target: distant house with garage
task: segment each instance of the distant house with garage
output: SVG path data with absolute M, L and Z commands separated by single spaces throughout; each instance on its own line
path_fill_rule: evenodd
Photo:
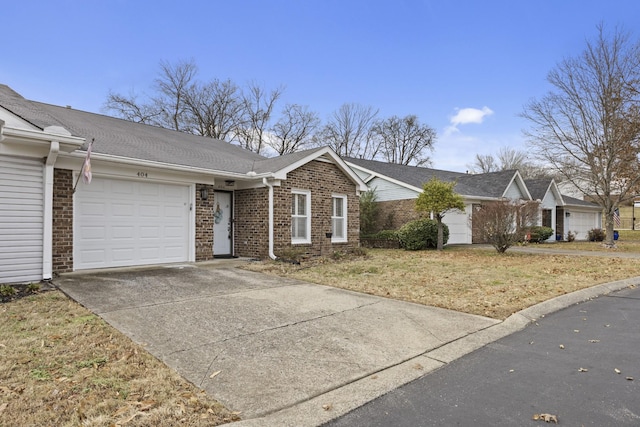
M 462 196 L 465 204 L 465 212 L 448 212 L 442 221 L 449 227 L 449 244 L 463 244 L 480 243 L 478 238 L 473 234 L 472 217 L 473 206 L 489 201 L 500 200 L 506 198 L 532 200 L 524 181 L 517 170 L 511 170 L 481 174 L 468 174 L 414 166 L 399 165 L 379 161 L 345 158 L 346 163 L 367 183 L 370 189 L 375 189 L 379 208 L 379 229 L 396 229 L 419 216 L 415 209 L 415 200 L 422 191 L 422 185 L 434 177 L 442 181 L 449 182 L 456 181 L 454 191 Z
M 201 261 L 230 256 L 272 258 L 293 247 L 312 256 L 359 246 L 359 193 L 368 189 L 361 178 L 330 148 L 325 147 L 273 158 L 266 158 L 226 142 L 26 99 L 4 84 L 0 87 L 0 283 L 38 281 L 63 272 L 101 268 Z M 79 177 L 91 141 L 92 181 L 87 185 Z
M 418 214 L 415 210 L 415 200 L 422 191 L 422 185 L 433 177 L 446 182 L 456 182 L 455 191 L 462 196 L 465 204 L 465 212 L 448 212 L 442 221 L 448 226 L 450 231 L 448 244 L 459 244 L 481 243 L 473 231 L 473 207 L 484 203 L 503 199 L 520 200 L 540 200 L 540 224 L 554 229 L 554 234 L 549 240 L 566 240 L 569 231 L 575 234 L 577 240 L 586 240 L 589 230 L 601 227 L 601 208 L 597 205 L 571 197 L 562 195 L 553 179 L 523 180 L 518 171 L 514 170 L 476 174 L 469 174 L 421 167 L 400 165 L 377 161 L 346 158 L 347 163 L 371 189 L 375 189 L 379 208 L 378 229 L 397 229 L 409 221 L 417 218 Z

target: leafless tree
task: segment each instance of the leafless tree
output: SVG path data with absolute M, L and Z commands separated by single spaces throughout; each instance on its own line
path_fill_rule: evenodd
M 166 61 L 160 61 L 160 75 L 155 79 L 156 92 L 156 96 L 152 99 L 156 109 L 160 112 L 159 119 L 162 126 L 179 131 L 189 131 L 185 127 L 186 122 L 187 106 L 185 102 L 187 95 L 197 73 L 197 67 L 194 61 L 181 61 L 174 65 Z
M 268 131 L 276 103 L 284 91 L 284 87 L 279 87 L 273 90 L 269 91 L 265 89 L 256 82 L 250 82 L 242 95 L 243 117 L 243 123 L 237 130 L 235 138 L 239 143 L 241 147 L 259 154 L 263 151 L 269 136 Z
M 526 106 L 522 115 L 533 124 L 527 134 L 538 155 L 547 162 L 585 195 L 589 195 L 604 208 L 607 244 L 613 246 L 614 213 L 619 204 L 629 199 L 637 193 L 640 182 L 640 42 L 632 41 L 629 34 L 618 29 L 611 35 L 605 34 L 604 25 L 599 25 L 596 41 L 587 42 L 586 48 L 579 56 L 563 60 L 547 76 L 554 89 L 540 100 L 533 100 Z
M 430 163 L 429 153 L 433 151 L 433 145 L 436 138 L 436 134 L 435 130 L 425 124 L 421 124 L 417 116 L 413 115 L 409 115 L 403 118 L 396 116 L 392 116 L 386 119 L 376 121 L 373 125 L 371 130 L 373 138 L 373 142 L 378 145 L 379 155 L 385 160 L 390 163 L 395 163 L 405 165 L 413 164 L 418 166 Z
M 342 105 L 339 109 L 333 112 L 325 125 L 317 136 L 318 143 L 324 145 L 328 145 L 339 155 L 347 157 L 358 157 L 370 159 L 375 158 L 378 153 L 377 147 L 373 143 L 371 136 L 371 128 L 379 112 L 372 107 L 353 103 L 348 103 Z
M 152 104 L 146 104 L 138 101 L 138 95 L 132 92 L 127 96 L 110 91 L 109 92 L 107 100 L 103 106 L 103 110 L 113 112 L 118 117 L 138 123 L 154 124 L 160 113 Z
M 320 122 L 318 115 L 314 111 L 309 111 L 308 107 L 295 104 L 286 104 L 280 118 L 271 129 L 271 136 L 266 143 L 280 155 L 299 151 L 305 148 L 312 142 L 312 138 Z
M 531 157 L 527 152 L 518 150 L 510 147 L 501 147 L 495 157 L 491 154 L 487 155 L 476 154 L 476 156 L 473 164 L 467 165 L 471 173 L 485 173 L 509 170 L 518 170 L 525 179 L 548 177 L 554 177 L 553 172 L 537 163 Z
M 534 201 L 505 200 L 487 202 L 473 209 L 471 220 L 474 235 L 482 241 L 491 244 L 498 253 L 503 253 L 510 247 L 524 239 L 529 227 L 536 225 L 539 217 L 539 203 Z
M 500 170 L 500 167 L 493 155 L 488 155 L 476 154 L 473 164 L 467 165 L 469 172 L 474 173 L 488 173 L 498 171 Z
M 208 83 L 202 84 L 194 84 L 187 93 L 185 100 L 188 110 L 188 121 L 193 133 L 200 135 L 217 139 L 230 141 L 238 128 L 242 123 L 243 105 L 240 98 L 240 88 L 230 80 L 222 81 L 215 79 Z

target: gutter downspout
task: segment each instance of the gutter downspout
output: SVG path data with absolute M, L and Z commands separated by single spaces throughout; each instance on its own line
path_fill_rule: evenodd
M 53 229 L 53 209 L 54 165 L 59 153 L 60 145 L 58 141 L 51 141 L 50 150 L 45 160 L 44 177 L 43 212 L 43 280 L 52 280 L 52 263 Z
M 277 258 L 274 253 L 274 243 L 273 241 L 274 237 L 273 233 L 274 213 L 274 192 L 273 185 L 269 183 L 266 177 L 263 180 L 263 184 L 269 188 L 268 211 L 268 247 L 269 257 L 274 260 L 278 259 Z

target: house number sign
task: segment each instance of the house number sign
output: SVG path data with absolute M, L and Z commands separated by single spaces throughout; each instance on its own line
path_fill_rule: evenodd
M 141 178 L 148 178 L 148 173 L 146 172 L 139 171 L 138 173 L 137 171 L 137 176 Z

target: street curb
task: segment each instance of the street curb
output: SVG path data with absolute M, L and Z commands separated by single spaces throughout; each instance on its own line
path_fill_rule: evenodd
M 464 356 L 489 344 L 523 329 L 528 325 L 547 315 L 577 304 L 624 289 L 633 285 L 640 285 L 640 276 L 594 286 L 556 297 L 527 308 L 513 314 L 503 321 L 448 343 L 440 347 L 395 366 L 388 368 L 357 381 L 315 397 L 306 401 L 265 416 L 241 421 L 233 423 L 239 427 L 259 427 L 267 425 L 276 425 L 284 427 L 317 427 L 343 415 L 399 387 L 428 374 Z

